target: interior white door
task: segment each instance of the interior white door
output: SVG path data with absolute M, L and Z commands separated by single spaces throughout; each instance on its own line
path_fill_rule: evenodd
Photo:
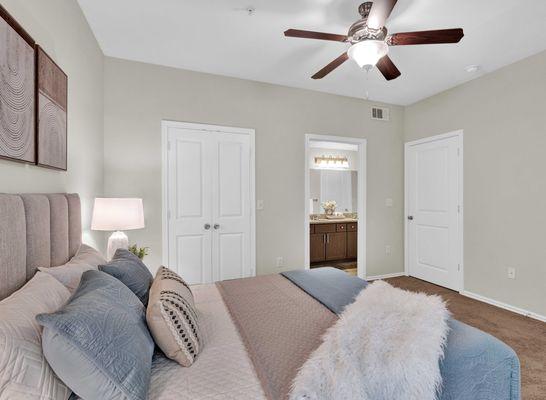
M 215 281 L 252 276 L 250 257 L 251 253 L 250 242 L 251 225 L 250 166 L 250 139 L 248 135 L 225 133 L 215 134 L 213 153 L 211 159 L 213 168 L 212 173 L 213 200 L 212 205 L 213 231 L 212 255 L 213 271 L 213 277 Z
M 460 267 L 459 219 L 458 214 L 460 210 L 459 197 L 459 161 L 459 136 L 453 136 L 409 145 L 406 153 L 407 183 L 407 230 L 409 275 L 455 290 L 461 290 Z
M 167 156 L 168 258 L 169 266 L 175 269 L 190 284 L 208 283 L 220 280 L 246 277 L 253 274 L 251 263 L 251 152 L 249 135 L 169 127 L 167 132 L 168 146 Z
M 168 259 L 169 267 L 175 269 L 190 284 L 212 282 L 212 254 L 211 250 L 212 242 L 212 183 L 210 161 L 211 138 L 200 131 L 193 131 L 185 129 L 169 128 L 168 137 L 168 246 Z

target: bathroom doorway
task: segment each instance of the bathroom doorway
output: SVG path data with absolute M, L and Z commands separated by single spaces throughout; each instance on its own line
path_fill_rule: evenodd
M 306 269 L 329 266 L 341 269 L 352 275 L 356 275 L 364 279 L 366 275 L 366 151 L 367 143 L 366 139 L 308 134 L 305 138 L 305 216 L 304 221 L 305 243 L 305 265 Z

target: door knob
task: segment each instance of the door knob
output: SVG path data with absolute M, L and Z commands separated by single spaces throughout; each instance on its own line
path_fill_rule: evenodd
M 413 216 L 408 216 L 408 218 L 407 216 L 408 220 L 412 221 L 414 218 Z
M 216 230 L 220 228 L 220 225 L 218 224 L 214 224 L 214 229 Z
M 211 225 L 207 223 L 204 225 L 204 229 L 207 230 L 209 230 L 211 227 Z

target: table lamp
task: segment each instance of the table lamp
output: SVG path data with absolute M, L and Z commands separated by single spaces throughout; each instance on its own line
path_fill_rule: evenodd
M 96 198 L 94 203 L 91 230 L 102 231 L 114 231 L 108 240 L 107 259 L 110 261 L 118 248 L 128 249 L 128 236 L 122 231 L 141 229 L 145 227 L 142 199 L 134 198 Z

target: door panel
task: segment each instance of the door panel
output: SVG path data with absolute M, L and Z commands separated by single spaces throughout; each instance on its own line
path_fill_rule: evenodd
M 310 234 L 310 262 L 319 262 L 325 260 L 325 234 Z
M 342 233 L 328 233 L 326 241 L 326 260 L 338 260 L 346 258 L 346 233 L 344 232 Z
M 222 280 L 238 278 L 245 276 L 244 265 L 244 252 L 245 244 L 244 242 L 245 238 L 243 233 L 229 233 L 227 234 L 218 234 L 219 252 L 218 262 L 219 264 L 219 275 L 218 280 Z
M 414 219 L 408 220 L 408 257 L 410 275 L 446 287 L 456 290 L 460 290 L 459 267 L 459 228 L 458 224 L 459 194 L 459 164 L 458 156 L 459 140 L 457 136 L 427 142 L 409 146 L 407 159 L 408 177 L 408 215 Z
M 193 217 L 199 217 L 203 216 L 203 188 L 202 183 L 204 182 L 203 167 L 203 160 L 204 156 L 203 152 L 205 143 L 199 141 L 179 140 L 175 140 L 176 147 L 175 151 L 176 177 L 176 211 L 176 218 Z M 187 188 L 195 188 L 198 190 L 187 190 Z
M 210 235 L 181 235 L 176 238 L 176 248 L 178 272 L 189 284 L 193 284 L 211 280 L 211 269 L 204 266 L 210 266 L 211 262 L 210 247 Z
M 243 178 L 244 173 L 243 168 L 244 155 L 243 154 L 243 144 L 236 142 L 225 142 L 223 141 L 218 144 L 218 199 L 219 207 L 218 214 L 222 217 L 238 217 L 242 216 L 242 207 L 245 205 L 243 200 L 244 192 Z
M 349 231 L 351 232 L 347 232 L 347 258 L 357 258 L 357 232 L 355 231 Z

